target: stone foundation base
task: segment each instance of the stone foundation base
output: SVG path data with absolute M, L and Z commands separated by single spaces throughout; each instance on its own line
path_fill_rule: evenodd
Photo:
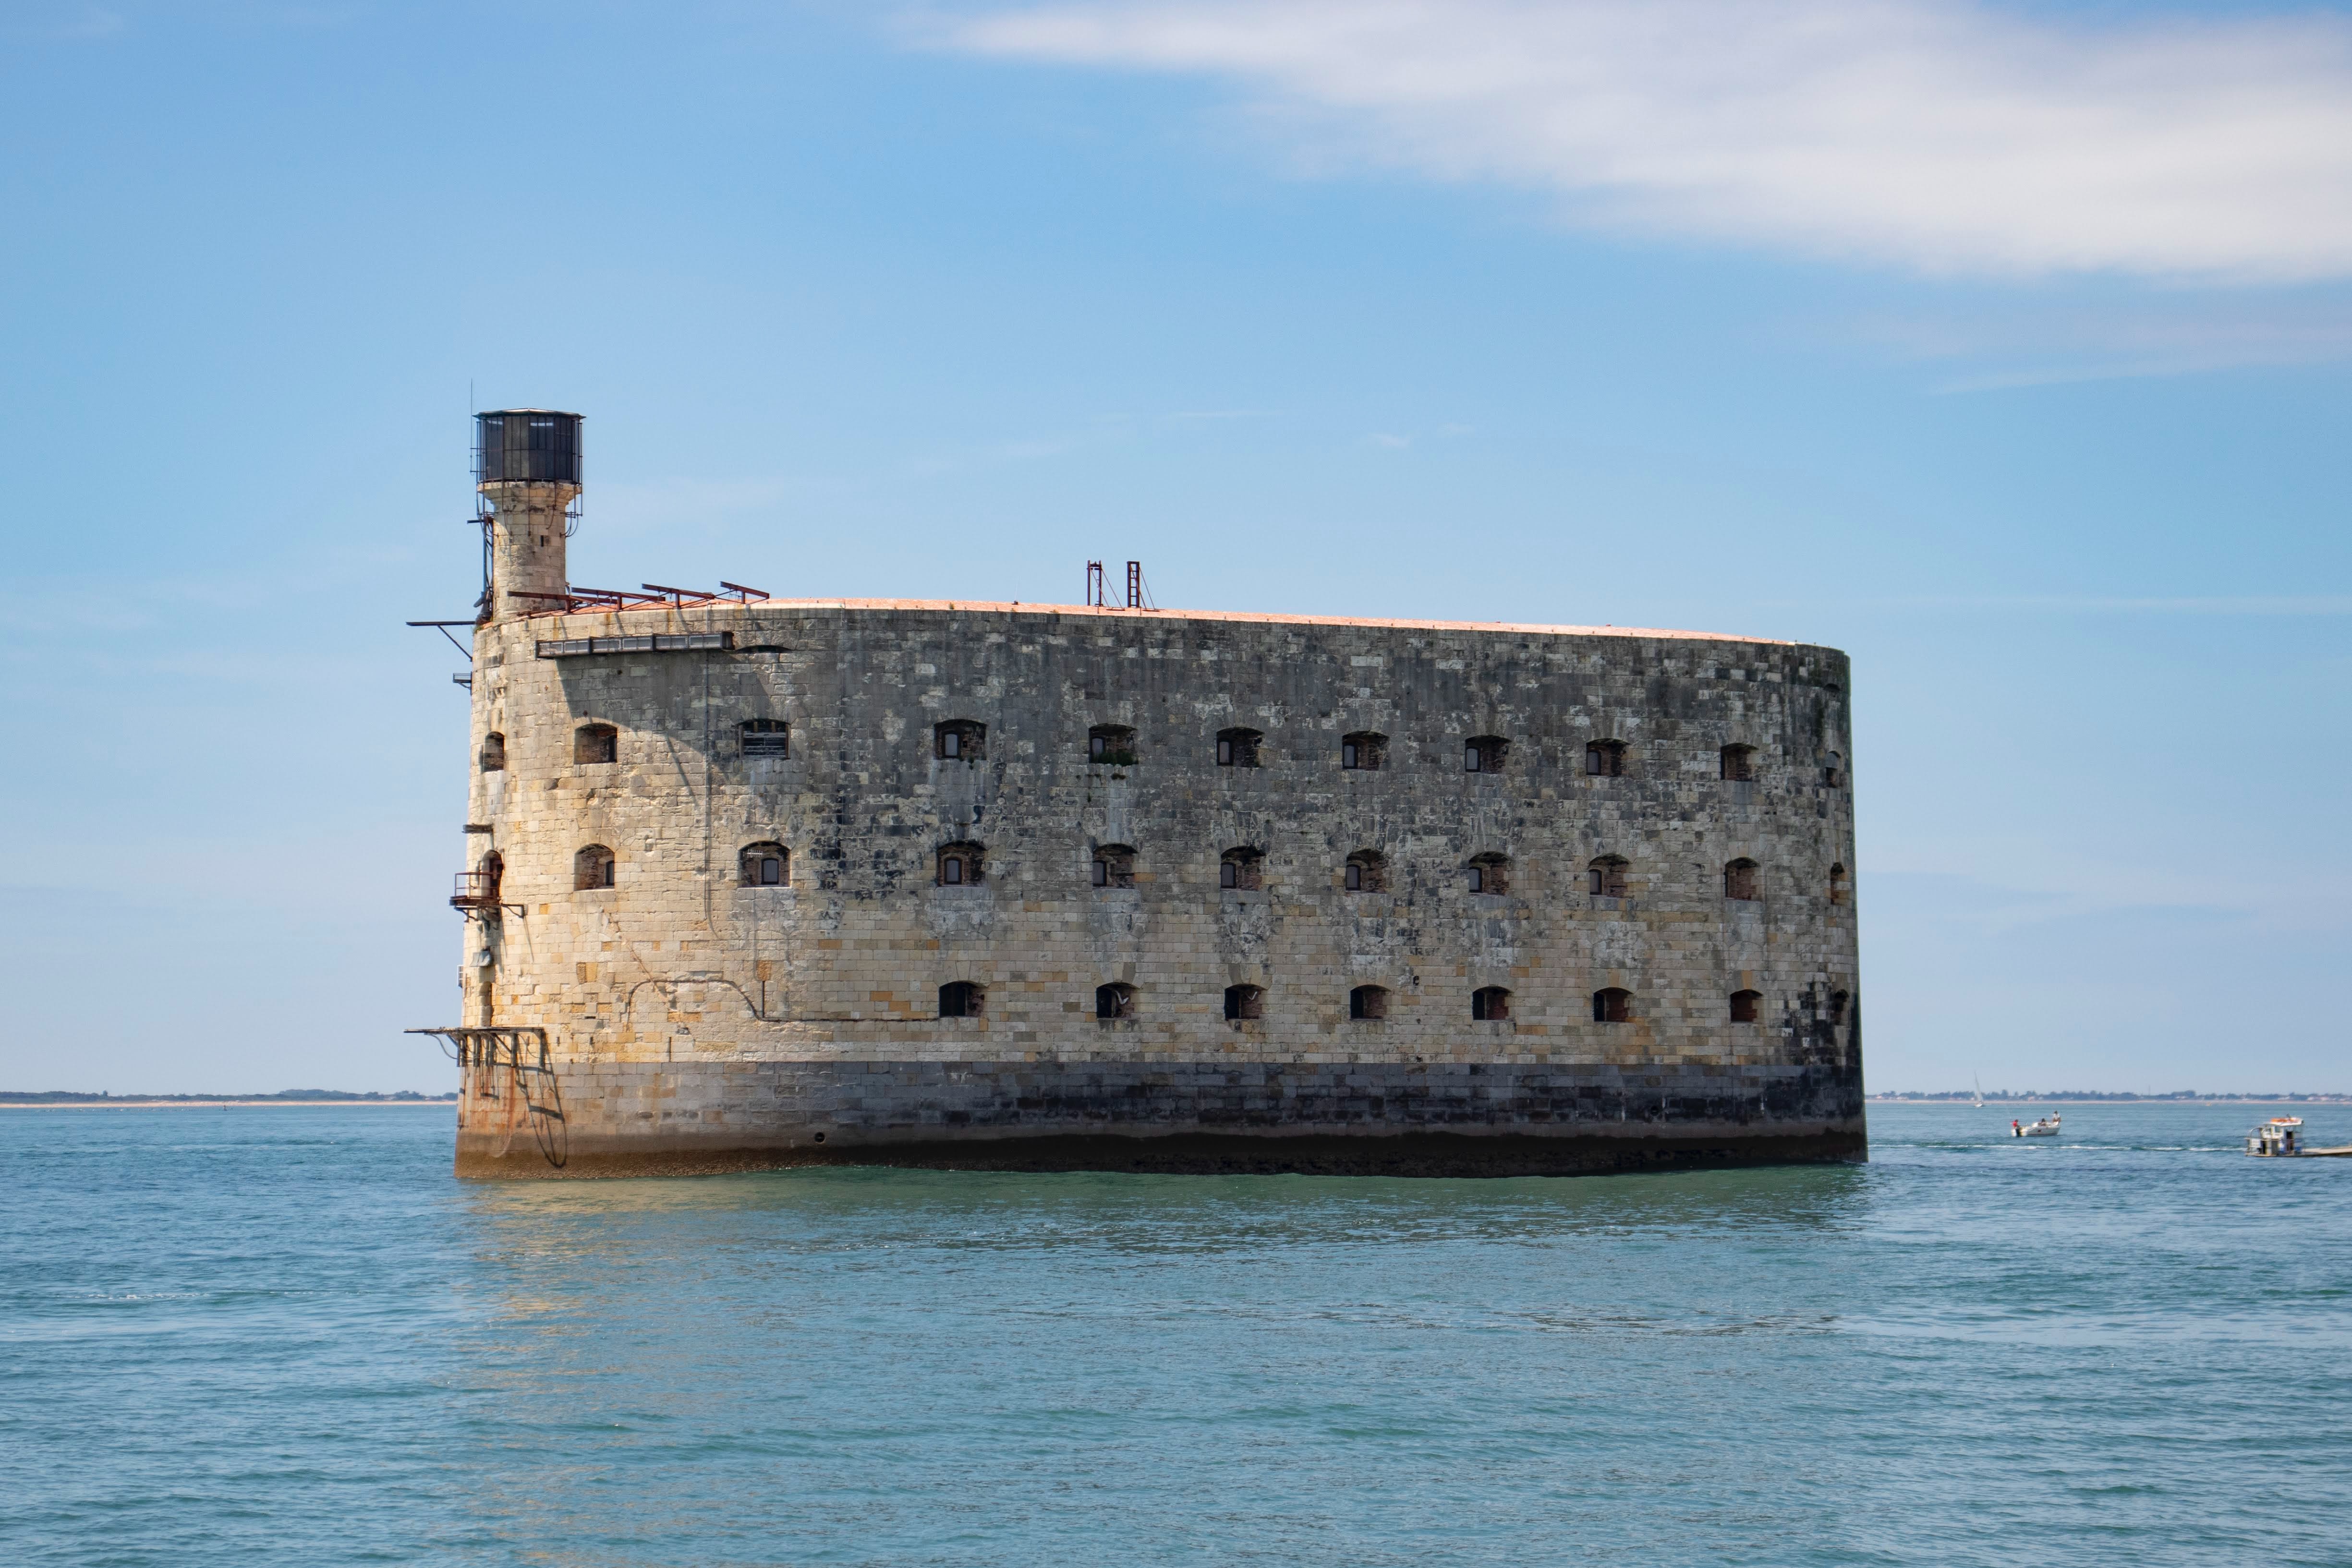
M 556 1062 L 551 1080 L 467 1082 L 455 1166 L 460 1176 L 542 1178 L 700 1174 L 819 1165 L 863 1165 L 992 1170 L 1491 1176 L 1585 1174 L 1866 1158 L 1867 1140 L 1859 1075 L 1841 1066 L 1643 1069 L 1445 1063 L 719 1061 L 701 1063 Z

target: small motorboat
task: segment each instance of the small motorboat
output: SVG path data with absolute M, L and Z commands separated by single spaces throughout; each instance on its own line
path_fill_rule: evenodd
M 2053 1114 L 2026 1124 L 2013 1118 L 2011 1126 L 2012 1137 L 2055 1137 L 2061 1134 L 2062 1115 Z
M 2301 1139 L 2303 1122 L 2299 1117 L 2279 1116 L 2256 1124 L 2246 1137 L 2246 1154 L 2259 1157 L 2284 1157 L 2302 1155 Z
M 2324 1148 L 2307 1148 L 2303 1142 L 2303 1119 L 2291 1116 L 2277 1116 L 2256 1124 L 2245 1137 L 2245 1153 L 2255 1157 L 2352 1157 L 2352 1145 Z

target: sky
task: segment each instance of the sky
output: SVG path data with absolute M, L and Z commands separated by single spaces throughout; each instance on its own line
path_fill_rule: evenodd
M 1086 559 L 1142 559 L 1158 603 L 1232 610 L 1696 628 L 1831 644 L 1853 657 L 1861 948 L 1872 1090 L 2352 1091 L 2346 1020 L 2352 367 L 2352 7 L 2235 4 L 1398 0 L 1009 4 L 95 5 L 0 3 L 0 524 L 5 541 L 0 1089 L 174 1092 L 454 1088 L 454 1070 L 405 1027 L 453 1021 L 467 723 L 456 653 L 406 620 L 467 615 L 479 581 L 467 455 L 472 409 L 554 405 L 587 414 L 588 485 L 574 581 L 748 582 L 779 594 L 1077 600 Z

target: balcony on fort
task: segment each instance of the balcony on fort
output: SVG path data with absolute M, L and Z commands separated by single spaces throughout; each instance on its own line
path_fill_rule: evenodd
M 499 876 L 498 873 L 479 870 L 455 873 L 454 892 L 449 901 L 452 907 L 463 910 L 496 908 L 499 902 Z

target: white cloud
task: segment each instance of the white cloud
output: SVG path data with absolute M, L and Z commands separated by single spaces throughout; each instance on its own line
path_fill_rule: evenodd
M 1556 191 L 1580 223 L 1906 266 L 1927 272 L 2005 276 L 2099 271 L 2209 279 L 2272 281 L 2352 276 L 2352 23 L 2330 16 L 2073 27 L 1940 0 L 1081 0 L 964 15 L 930 32 L 941 46 L 998 58 L 1211 76 L 1243 84 L 1297 148 L 1454 179 L 1502 181 Z
M 2086 300 L 2077 298 L 1980 303 L 1964 312 L 1872 315 L 1828 328 L 1811 322 L 1789 325 L 1808 341 L 1847 337 L 1915 362 L 1946 365 L 1954 371 L 1937 391 L 1973 392 L 2123 378 L 2192 374 L 2241 367 L 2288 368 L 2352 360 L 2352 300 L 2291 293 L 2203 298 L 2189 306 L 2176 291 L 2145 291 L 2134 298 Z

